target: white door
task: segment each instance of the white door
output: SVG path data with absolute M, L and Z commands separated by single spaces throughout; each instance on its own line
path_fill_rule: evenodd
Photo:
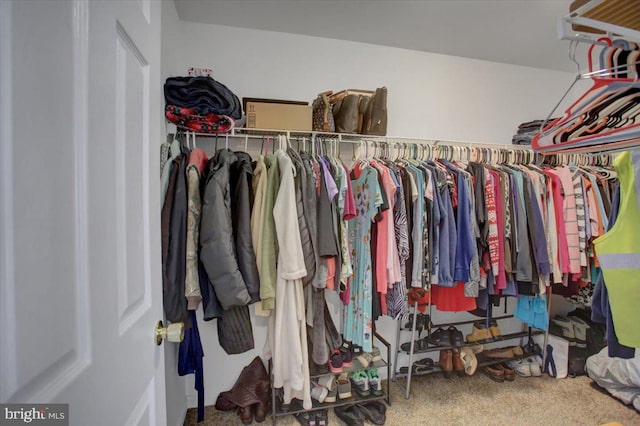
M 162 317 L 160 245 L 158 148 L 161 134 L 160 29 L 160 2 L 151 0 L 98 1 L 92 0 L 0 0 L 0 341 L 0 402 L 33 403 L 69 403 L 71 425 L 166 425 L 163 350 L 152 342 L 154 323 Z

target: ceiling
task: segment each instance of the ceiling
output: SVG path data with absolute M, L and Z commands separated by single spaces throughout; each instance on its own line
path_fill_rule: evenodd
M 569 42 L 557 39 L 556 25 L 559 18 L 568 13 L 570 0 L 174 0 L 180 20 L 354 41 L 539 68 L 567 71 L 575 71 L 575 66 L 569 59 L 567 53 Z

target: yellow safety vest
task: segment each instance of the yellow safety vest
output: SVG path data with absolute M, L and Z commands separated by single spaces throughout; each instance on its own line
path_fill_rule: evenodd
M 623 345 L 636 348 L 640 346 L 640 208 L 638 202 L 640 198 L 640 150 L 625 151 L 615 159 L 614 164 L 620 180 L 620 204 L 619 213 L 613 227 L 605 234 L 594 241 L 595 250 L 604 275 L 615 331 L 619 341 Z

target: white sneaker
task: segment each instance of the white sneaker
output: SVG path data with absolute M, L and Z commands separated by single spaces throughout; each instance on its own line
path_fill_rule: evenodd
M 542 361 L 540 357 L 541 356 L 535 355 L 537 356 L 531 356 L 525 359 L 528 364 L 530 369 L 531 376 L 538 377 L 542 375 L 541 367 Z
M 319 385 L 315 385 L 311 391 L 311 397 L 317 400 L 318 402 L 323 403 L 327 397 L 329 392 L 325 387 Z
M 335 375 L 333 374 L 326 374 L 324 375 L 319 377 L 318 382 L 319 385 L 326 388 L 329 392 L 333 389 L 335 382 Z
M 515 373 L 522 377 L 530 377 L 532 374 L 530 367 L 530 363 L 522 359 L 510 361 L 506 364 L 515 371 Z

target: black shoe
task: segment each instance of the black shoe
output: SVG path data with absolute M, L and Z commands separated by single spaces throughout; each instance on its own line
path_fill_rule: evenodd
M 370 402 L 358 403 L 357 406 L 366 419 L 366 420 L 375 425 L 384 425 L 386 421 L 386 404 L 376 401 L 372 401 Z
M 427 314 L 419 313 L 417 319 L 417 323 L 416 328 L 419 333 L 419 338 L 421 334 L 424 331 L 428 330 L 430 327 L 430 316 Z
M 459 347 L 463 345 L 464 343 L 464 338 L 462 332 L 453 326 L 450 326 L 447 331 L 449 332 L 451 345 L 455 347 Z
M 344 422 L 349 426 L 363 426 L 365 418 L 363 414 L 360 410 L 356 405 L 347 405 L 345 406 L 334 407 L 334 411 L 337 417 Z
M 408 321 L 404 326 L 405 329 L 412 329 L 413 325 L 413 319 L 414 315 L 412 312 L 409 316 Z M 417 321 L 419 320 L 419 316 L 416 320 Z M 416 326 L 417 328 L 417 325 Z
M 328 424 L 328 412 L 327 408 L 322 410 L 316 411 L 316 426 L 327 426 Z
M 451 337 L 449 331 L 439 328 L 430 335 L 427 339 L 429 343 L 438 346 L 451 346 Z
M 294 418 L 303 426 L 309 426 L 312 424 L 316 425 L 316 413 L 314 412 L 305 411 L 305 412 L 294 414 Z

